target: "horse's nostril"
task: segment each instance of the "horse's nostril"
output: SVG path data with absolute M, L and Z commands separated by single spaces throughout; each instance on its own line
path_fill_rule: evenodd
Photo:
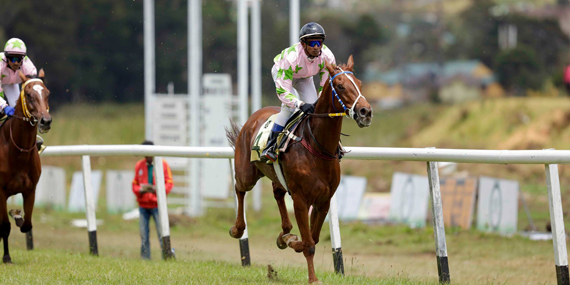
M 363 109 L 362 107 L 359 111 L 361 117 L 365 117 L 369 112 L 368 108 L 363 107 Z

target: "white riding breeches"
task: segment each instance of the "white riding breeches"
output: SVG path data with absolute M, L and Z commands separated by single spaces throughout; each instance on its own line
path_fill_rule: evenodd
M 290 92 L 302 101 L 306 103 L 312 103 L 316 102 L 318 96 L 312 76 L 308 78 L 293 79 L 293 88 Z M 277 116 L 275 123 L 284 127 L 287 121 L 296 110 L 282 103 L 280 112 Z M 277 68 L 274 66 L 271 71 L 273 79 L 276 80 L 277 76 Z
M 19 98 L 20 92 L 19 85 L 17 84 L 4 84 L 2 85 L 3 91 L 4 93 L 8 102 L 8 106 L 15 107 L 17 99 Z M 4 100 L 0 98 L 0 106 L 4 105 L 5 104 Z

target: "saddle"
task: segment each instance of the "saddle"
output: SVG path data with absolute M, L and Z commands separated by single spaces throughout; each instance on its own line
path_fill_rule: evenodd
M 276 143 L 276 154 L 279 159 L 279 153 L 284 153 L 292 143 L 301 142 L 306 147 L 302 137 L 293 134 L 302 122 L 310 116 L 299 110 L 292 115 L 287 122 L 282 132 L 278 136 Z M 267 145 L 268 139 L 274 124 L 277 113 L 268 118 L 259 130 L 255 137 L 252 148 L 250 160 L 252 162 L 260 161 L 261 154 Z M 339 146 L 336 154 L 340 161 L 346 152 L 339 141 Z M 309 151 L 313 152 L 310 148 Z

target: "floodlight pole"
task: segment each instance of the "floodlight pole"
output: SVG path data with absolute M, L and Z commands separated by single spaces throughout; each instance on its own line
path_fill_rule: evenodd
M 153 95 L 155 92 L 155 45 L 154 12 L 154 0 L 144 0 L 143 4 L 144 22 L 144 103 L 145 125 L 145 140 L 152 140 L 153 136 L 152 125 L 152 107 Z

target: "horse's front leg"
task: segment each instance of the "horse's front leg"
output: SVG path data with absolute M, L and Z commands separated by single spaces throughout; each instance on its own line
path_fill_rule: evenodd
M 273 189 L 274 197 L 277 203 L 281 217 L 281 221 L 282 231 L 279 235 L 277 239 L 277 244 L 278 248 L 283 249 L 287 248 L 287 243 L 283 242 L 282 236 L 290 233 L 292 228 L 293 227 L 288 214 L 286 205 L 284 199 L 286 192 L 284 189 L 278 187 L 278 185 L 274 182 L 272 183 Z
M 315 206 L 313 206 L 313 209 L 311 213 L 311 231 L 312 237 L 316 245 L 318 243 L 320 239 L 320 233 L 322 229 L 323 224 L 328 213 L 330 206 L 330 199 L 328 202 L 323 205 Z
M 7 201 L 6 203 L 7 198 L 3 190 L 5 189 L 0 189 L 0 237 L 3 241 L 4 252 L 3 259 L 3 263 L 12 263 L 11 258 L 9 253 L 8 240 L 11 228 L 11 224 L 10 224 L 7 212 Z
M 294 207 L 295 211 L 295 215 L 301 236 L 302 241 L 291 241 L 287 244 L 297 252 L 301 252 L 302 251 L 306 259 L 308 268 L 309 283 L 317 282 L 318 280 L 315 274 L 313 260 L 315 252 L 315 243 L 312 237 L 309 225 L 308 206 L 306 202 L 300 197 L 296 195 L 293 195 Z
M 29 232 L 32 228 L 32 219 L 33 211 L 35 200 L 35 189 L 33 190 L 26 193 L 28 194 L 23 195 L 24 213 L 24 222 L 20 229 L 21 232 L 24 233 Z

